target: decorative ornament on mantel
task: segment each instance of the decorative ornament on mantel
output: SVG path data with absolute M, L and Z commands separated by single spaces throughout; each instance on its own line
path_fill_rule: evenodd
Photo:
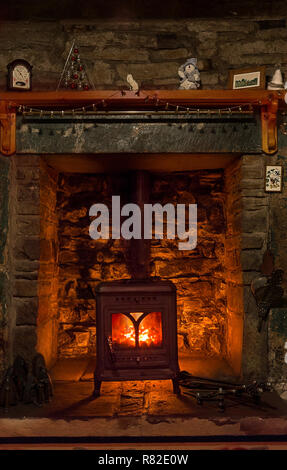
M 284 86 L 282 74 L 280 69 L 280 65 L 276 65 L 276 69 L 272 77 L 271 81 L 269 81 L 267 88 L 269 90 L 280 90 L 284 89 Z
M 69 52 L 65 65 L 58 84 L 57 90 L 62 89 L 67 89 L 81 91 L 86 91 L 94 89 L 94 85 L 88 75 L 87 69 L 80 55 L 79 47 L 76 44 L 74 40 Z
M 7 77 L 7 89 L 13 91 L 31 91 L 32 87 L 32 70 L 33 66 L 29 64 L 26 60 L 22 59 L 17 59 L 7 65 L 8 72 Z
M 127 81 L 130 87 L 130 90 L 135 92 L 136 94 L 139 90 L 139 86 L 138 84 L 134 79 L 132 75 L 133 74 L 128 74 L 127 77 Z
M 179 89 L 189 90 L 190 89 L 196 89 L 200 87 L 200 73 L 197 67 L 197 59 L 195 58 L 190 58 L 183 65 L 182 64 L 178 70 L 178 74 L 180 77 L 180 84 Z

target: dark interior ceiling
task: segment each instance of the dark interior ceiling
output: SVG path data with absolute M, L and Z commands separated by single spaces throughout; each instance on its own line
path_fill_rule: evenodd
M 259 17 L 266 16 L 275 18 L 281 17 L 287 14 L 287 0 L 272 1 L 268 0 L 243 0 L 191 0 L 48 0 L 44 1 L 26 0 L 17 0 L 9 1 L 0 0 L 0 21 L 7 20 L 11 21 L 20 20 L 46 19 L 50 20 L 65 19 L 128 19 L 163 19 L 198 18 L 202 17 L 209 18 L 232 17 Z

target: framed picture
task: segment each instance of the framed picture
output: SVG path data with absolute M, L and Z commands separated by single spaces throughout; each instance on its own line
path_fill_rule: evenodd
M 266 166 L 265 181 L 265 191 L 268 192 L 281 192 L 282 190 L 282 182 L 283 170 L 282 166 Z
M 250 89 L 254 88 L 261 89 L 265 89 L 266 76 L 265 75 L 265 66 L 260 66 L 260 67 L 248 69 L 244 69 L 230 70 L 229 73 L 229 77 L 228 88 L 236 90 L 243 89 Z

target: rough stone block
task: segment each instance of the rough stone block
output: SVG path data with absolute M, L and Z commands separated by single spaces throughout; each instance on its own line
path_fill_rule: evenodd
M 37 325 L 38 301 L 38 297 L 29 299 L 14 299 L 14 306 L 16 314 L 16 326 L 25 325 Z
M 16 326 L 14 333 L 14 342 L 13 349 L 14 357 L 21 355 L 28 363 L 32 363 L 31 362 L 36 353 L 37 337 L 36 332 L 36 328 L 32 326 Z
M 242 166 L 242 178 L 243 180 L 248 179 L 262 179 L 264 176 L 264 162 L 260 162 L 260 164 L 252 165 L 253 164 L 249 161 Z
M 217 50 L 217 33 L 213 31 L 205 31 L 197 34 L 198 43 L 197 44 L 197 53 L 199 57 L 211 57 L 216 54 Z
M 268 353 L 267 330 L 266 321 L 263 325 L 260 333 L 257 331 L 258 319 L 257 309 L 254 298 L 251 293 L 249 288 L 245 289 L 248 293 L 245 297 L 245 310 L 244 329 L 242 355 L 242 360 L 243 380 L 248 381 L 253 379 L 262 380 L 266 380 L 268 369 Z
M 21 273 L 30 272 L 35 272 L 38 270 L 39 266 L 39 261 L 37 260 L 22 260 L 24 259 L 19 260 L 15 259 L 17 260 L 14 260 L 14 268 L 16 272 L 23 272 Z
M 16 167 L 19 169 L 21 169 L 23 167 L 32 167 L 35 171 L 35 168 L 39 167 L 41 159 L 41 157 L 37 155 L 22 155 L 20 156 L 15 156 L 14 158 L 16 163 Z M 21 170 L 25 171 L 24 169 Z
M 199 71 L 207 71 L 211 69 L 212 68 L 211 59 L 207 58 L 203 59 L 199 59 L 197 63 L 197 64 Z
M 259 210 L 253 211 L 244 211 L 242 215 L 242 231 L 245 232 L 253 232 L 251 233 L 258 232 L 266 232 L 267 230 L 267 208 L 264 208 Z
M 264 180 L 261 178 L 246 178 L 241 180 L 240 187 L 242 191 L 242 194 L 245 195 L 245 190 L 252 189 L 256 189 L 260 190 L 264 189 Z
M 39 260 L 40 258 L 40 242 L 39 238 L 25 238 L 17 237 L 16 240 L 14 251 L 15 257 L 18 259 L 24 259 L 24 260 L 28 259 L 33 261 L 34 260 Z
M 107 30 L 103 31 L 98 31 L 94 29 L 90 30 L 87 30 L 87 25 L 82 25 L 79 29 L 79 25 L 70 25 L 69 30 L 77 31 L 77 40 L 80 45 L 85 48 L 89 46 L 95 49 L 95 47 L 103 47 L 114 42 L 115 38 L 115 32 L 111 30 L 109 31 L 107 26 Z M 65 45 L 66 52 L 68 53 L 72 44 L 69 40 Z M 65 25 L 64 27 L 65 29 L 69 26 Z
M 180 297 L 184 297 L 188 296 L 189 298 L 196 299 L 207 299 L 207 301 L 214 296 L 214 289 L 211 282 L 204 281 L 194 282 L 194 279 L 185 278 L 175 279 L 171 278 L 170 280 L 176 285 L 177 289 L 177 293 Z
M 18 186 L 17 196 L 17 200 L 26 202 L 30 203 L 38 203 L 40 196 L 40 189 L 38 184 L 35 184 L 31 183 L 28 185 L 22 185 Z
M 210 85 L 210 86 L 218 84 L 219 80 L 219 74 L 216 72 L 204 72 L 204 71 L 200 73 L 200 77 L 201 79 L 202 85 Z
M 20 215 L 16 217 L 17 231 L 17 235 L 25 236 L 34 235 L 39 235 L 40 233 L 40 217 L 38 216 L 24 216 Z
M 266 197 L 266 194 L 264 188 L 263 190 L 263 185 L 261 189 L 255 188 L 250 185 L 250 187 L 242 189 L 242 196 L 245 197 L 258 197 L 262 198 Z
M 15 275 L 15 279 L 26 280 L 37 280 L 38 278 L 38 270 L 31 272 L 24 271 L 22 272 L 16 272 Z
M 254 279 L 259 275 L 259 271 L 246 271 L 242 273 L 243 282 L 245 286 L 250 286 L 251 283 L 253 279 Z
M 186 58 L 188 58 L 188 50 L 185 48 L 179 48 L 175 49 L 163 49 L 151 52 L 150 57 L 153 62 L 169 60 L 179 59 L 183 60 L 184 63 Z
M 156 63 L 136 64 L 135 63 L 129 64 L 118 64 L 117 69 L 118 73 L 122 79 L 126 80 L 127 73 L 132 73 L 134 77 L 140 81 L 142 80 L 151 79 L 170 77 L 178 77 L 178 68 L 180 64 L 179 62 L 164 62 L 160 63 Z
M 242 56 L 246 54 L 250 56 L 250 55 L 255 54 L 272 54 L 280 52 L 281 53 L 287 53 L 287 45 L 285 40 L 280 38 L 273 41 L 267 42 L 263 40 L 255 40 L 251 42 L 244 42 L 246 43 L 238 42 L 234 42 L 226 43 L 220 46 L 219 51 L 220 55 L 224 58 L 228 59 L 237 56 Z
M 241 260 L 242 270 L 244 271 L 248 271 L 252 270 L 255 271 L 259 271 L 262 263 L 262 254 L 260 250 L 243 250 L 241 254 Z
M 95 60 L 92 75 L 92 79 L 94 83 L 94 85 L 101 84 L 110 85 L 114 82 L 115 73 L 114 71 L 108 63 L 101 61 L 99 61 Z M 126 80 L 126 75 L 125 78 Z
M 243 294 L 244 300 L 244 309 L 246 316 L 250 319 L 251 317 L 254 321 L 258 319 L 258 312 L 255 299 L 251 291 L 250 286 L 244 286 Z
M 38 288 L 38 282 L 35 280 L 22 280 L 18 279 L 20 280 L 15 280 L 13 284 L 13 295 L 16 297 L 35 297 L 37 296 Z
M 220 261 L 213 259 L 196 259 L 192 260 L 187 258 L 179 260 L 172 260 L 168 263 L 160 261 L 155 261 L 157 275 L 163 277 L 167 277 L 182 276 L 191 275 L 192 277 L 200 275 L 211 274 L 216 268 L 220 266 Z
M 269 316 L 268 339 L 269 365 L 270 374 L 271 378 L 280 383 L 286 382 L 287 374 L 287 365 L 285 361 L 286 350 L 285 346 L 287 339 L 287 312 L 286 308 L 272 308 L 270 311 Z
M 33 202 L 27 202 L 23 200 L 21 201 L 19 201 L 18 204 L 17 211 L 18 215 L 40 215 L 40 206 L 39 201 Z
M 265 207 L 268 206 L 268 197 L 247 197 L 243 196 L 241 200 L 244 210 L 251 211 L 260 209 Z
M 16 179 L 21 180 L 21 182 L 26 184 L 30 182 L 34 182 L 39 180 L 40 174 L 40 170 L 37 166 L 37 168 L 23 167 L 18 167 L 16 171 Z
M 248 68 L 251 66 L 255 67 L 263 63 L 267 67 L 266 72 L 267 76 L 271 76 L 274 72 L 274 63 L 280 63 L 282 60 L 282 56 L 285 56 L 279 52 L 276 54 L 263 53 L 261 54 L 250 54 L 252 55 L 245 54 L 241 56 L 237 56 L 235 55 L 228 58 L 230 68 L 241 67 Z
M 181 32 L 173 32 L 161 33 L 156 35 L 157 41 L 157 50 L 166 49 L 188 48 L 190 49 L 195 50 L 195 34 L 182 34 L 182 30 Z
M 256 26 L 255 23 L 249 20 L 229 19 L 219 19 L 215 20 L 199 19 L 191 20 L 187 21 L 187 29 L 191 32 L 196 32 L 207 31 L 205 32 L 214 31 L 218 31 L 216 32 L 225 31 L 229 32 L 232 31 L 243 31 L 246 35 L 246 33 L 254 31 Z
M 142 62 L 148 61 L 149 55 L 147 51 L 143 49 L 128 48 L 116 47 L 105 47 L 99 56 L 104 60 L 123 61 L 131 61 Z
M 241 245 L 243 250 L 248 249 L 261 249 L 265 240 L 266 236 L 267 235 L 263 232 L 264 233 L 249 233 L 251 234 L 244 233 L 242 236 L 242 240 Z

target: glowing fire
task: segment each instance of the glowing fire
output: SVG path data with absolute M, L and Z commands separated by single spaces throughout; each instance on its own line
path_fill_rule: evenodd
M 162 340 L 161 312 L 152 312 L 145 317 L 139 324 L 139 330 L 138 341 L 140 347 L 152 347 L 161 346 Z M 136 335 L 134 326 L 130 318 L 122 314 L 113 314 L 112 319 L 112 340 L 115 345 L 126 347 L 136 347 Z

